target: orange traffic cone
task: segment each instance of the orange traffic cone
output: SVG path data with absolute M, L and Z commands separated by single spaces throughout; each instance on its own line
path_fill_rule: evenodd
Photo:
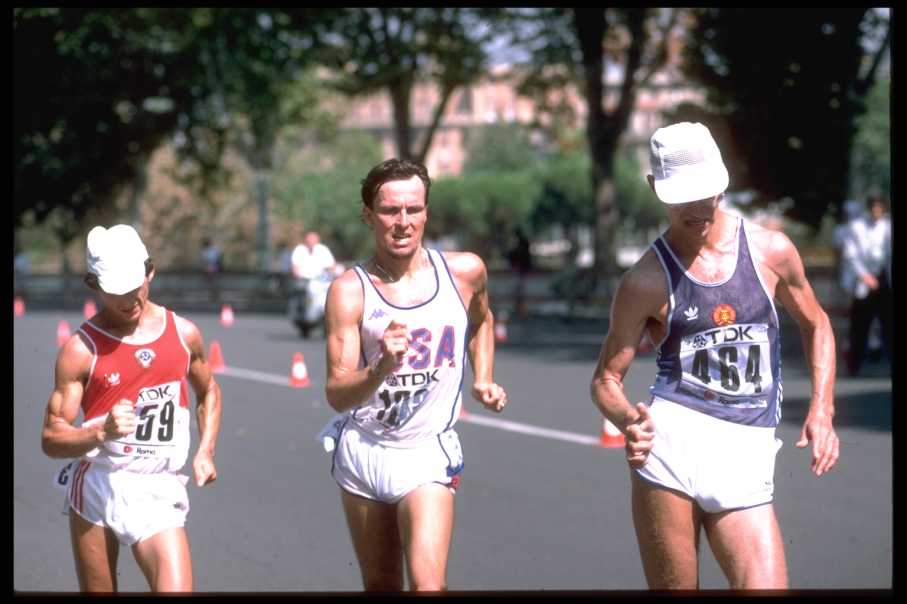
M 230 305 L 225 304 L 222 308 L 220 320 L 222 325 L 228 327 L 233 325 L 234 321 L 234 314 L 232 309 Z
M 57 331 L 57 343 L 58 347 L 61 347 L 68 341 L 71 336 L 70 328 L 67 321 L 61 319 L 58 324 Z
M 613 423 L 606 419 L 604 419 L 602 432 L 600 440 L 600 446 L 606 448 L 621 448 L 625 446 L 626 442 L 625 436 L 623 434 Z
M 297 352 L 294 356 L 291 369 L 290 378 L 290 386 L 298 388 L 311 386 L 306 366 L 301 352 Z
M 87 299 L 84 304 L 83 309 L 83 314 L 85 319 L 87 320 L 93 317 L 97 313 L 97 309 L 95 303 L 92 299 Z
M 17 296 L 14 300 L 14 317 L 19 317 L 24 316 L 25 312 L 25 303 L 22 297 Z
M 225 368 L 225 364 L 220 345 L 218 341 L 213 340 L 210 345 L 208 356 L 209 364 L 214 373 L 220 373 Z

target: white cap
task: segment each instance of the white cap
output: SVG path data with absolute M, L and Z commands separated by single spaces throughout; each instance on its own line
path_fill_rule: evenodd
M 145 282 L 145 261 L 149 256 L 145 246 L 133 227 L 123 224 L 119 224 L 107 229 L 101 226 L 95 227 L 88 233 L 86 251 L 86 263 L 88 272 L 97 276 L 100 288 L 108 294 L 121 295 L 136 289 Z
M 681 122 L 657 130 L 650 139 L 650 158 L 656 194 L 661 201 L 668 204 L 688 203 L 713 197 L 725 191 L 729 183 L 729 176 L 717 145 L 706 127 L 699 123 Z

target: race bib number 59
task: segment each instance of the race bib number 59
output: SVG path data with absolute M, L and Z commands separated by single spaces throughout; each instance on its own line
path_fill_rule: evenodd
M 768 326 L 764 324 L 736 324 L 707 330 L 681 338 L 680 357 L 684 382 L 702 388 L 731 397 L 760 397 L 773 387 L 773 376 L 771 371 Z
M 108 443 L 108 447 L 114 452 L 122 455 L 164 457 L 170 457 L 174 448 L 182 444 L 184 437 L 188 432 L 189 416 L 188 410 L 180 406 L 180 382 L 170 382 L 162 385 L 145 388 L 140 392 L 134 408 L 137 421 L 136 431 L 131 434 Z

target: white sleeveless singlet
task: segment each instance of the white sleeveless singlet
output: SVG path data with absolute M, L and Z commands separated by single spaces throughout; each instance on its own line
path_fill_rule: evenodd
M 387 301 L 376 288 L 362 266 L 358 264 L 355 269 L 362 283 L 364 294 L 362 323 L 360 328 L 362 355 L 360 367 L 371 366 L 380 358 L 383 333 L 392 319 L 405 324 L 411 335 L 410 348 L 402 361 L 366 402 L 352 410 L 350 418 L 360 430 L 385 445 L 403 447 L 415 446 L 450 429 L 457 420 L 462 402 L 462 385 L 466 359 L 468 319 L 466 309 L 442 254 L 436 250 L 427 250 L 434 270 L 436 284 L 435 293 L 422 303 L 408 307 L 397 306 Z

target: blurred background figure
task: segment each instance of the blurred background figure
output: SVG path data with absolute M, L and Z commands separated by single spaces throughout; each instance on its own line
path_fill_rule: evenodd
M 333 255 L 329 248 L 321 242 L 320 235 L 316 232 L 310 231 L 305 234 L 303 241 L 294 248 L 291 257 L 292 272 L 296 279 L 312 279 L 327 271 L 333 272 L 336 263 Z
M 25 284 L 25 280 L 30 271 L 30 265 L 28 257 L 25 251 L 21 249 L 15 243 L 14 250 L 14 295 L 24 297 L 26 292 Z
M 514 313 L 520 318 L 525 318 L 529 315 L 525 297 L 525 285 L 526 277 L 532 269 L 532 258 L 529 240 L 521 228 L 517 227 L 514 231 L 512 248 L 508 251 L 508 259 L 513 273 L 517 277 L 513 295 Z
M 329 287 L 336 274 L 338 266 L 330 249 L 322 243 L 319 234 L 313 231 L 305 233 L 303 241 L 294 248 L 290 259 L 293 278 L 288 307 L 288 313 L 291 321 L 297 328 L 302 337 L 308 337 L 312 329 L 323 324 L 324 310 Z
M 842 285 L 851 297 L 849 345 L 847 356 L 847 367 L 851 376 L 857 376 L 866 357 L 870 332 L 874 320 L 879 320 L 882 349 L 890 364 L 892 358 L 891 353 L 892 320 L 893 314 L 891 286 L 891 222 L 888 213 L 887 199 L 880 195 L 869 195 L 865 211 L 850 219 L 840 234 L 842 269 Z
M 220 299 L 219 280 L 219 276 L 223 268 L 222 252 L 219 248 L 211 239 L 206 237 L 202 241 L 202 248 L 200 252 L 200 259 L 202 267 L 207 282 L 211 300 L 218 303 Z
M 274 263 L 274 271 L 277 275 L 277 287 L 279 292 L 285 296 L 289 294 L 292 275 L 292 257 L 293 251 L 290 247 L 287 241 L 283 240 L 278 243 Z

